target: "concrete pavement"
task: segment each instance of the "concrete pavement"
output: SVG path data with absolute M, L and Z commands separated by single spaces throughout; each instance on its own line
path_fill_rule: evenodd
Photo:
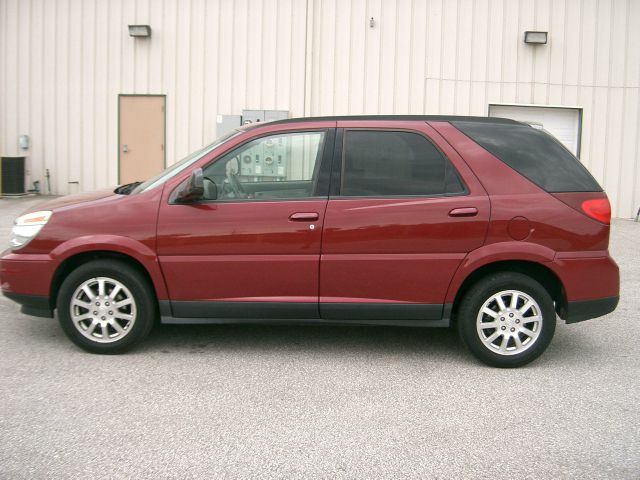
M 612 252 L 622 268 L 622 299 L 617 311 L 606 317 L 573 325 L 559 322 L 554 342 L 536 363 L 517 370 L 497 370 L 480 364 L 463 348 L 454 331 L 434 329 L 246 326 L 166 326 L 157 328 L 143 345 L 125 356 L 101 356 L 84 353 L 68 341 L 55 321 L 21 315 L 16 304 L 0 296 L 0 478 L 351 478 L 640 479 L 640 345 L 637 338 L 640 316 L 640 223 L 619 219 L 613 223 Z M 0 205 L 0 240 L 6 243 L 12 218 L 38 199 L 1 200 Z

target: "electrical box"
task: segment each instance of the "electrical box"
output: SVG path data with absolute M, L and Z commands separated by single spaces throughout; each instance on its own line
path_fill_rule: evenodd
M 239 115 L 217 115 L 217 122 L 216 133 L 217 137 L 219 137 L 236 128 L 240 126 L 242 122 L 242 117 Z
M 264 113 L 264 121 L 268 122 L 272 121 L 285 119 L 289 118 L 289 111 L 277 110 L 265 110 Z
M 250 124 L 257 123 L 265 121 L 265 110 L 242 110 L 242 124 Z
M 266 122 L 284 119 L 289 118 L 289 111 L 279 110 L 249 110 L 247 109 L 242 111 L 242 124 L 253 123 Z
M 217 115 L 217 136 L 220 136 L 227 132 L 244 124 L 249 124 L 273 121 L 289 118 L 289 111 L 279 110 L 243 110 L 242 115 Z
M 290 154 L 289 137 L 277 137 L 273 139 L 261 141 L 249 149 L 244 151 L 239 159 L 240 167 L 240 175 L 252 181 L 281 181 L 287 179 L 288 169 L 287 161 Z M 289 118 L 289 111 L 279 110 L 256 110 L 244 109 L 241 115 L 218 115 L 217 120 L 217 133 L 219 137 L 228 131 L 241 125 L 267 122 Z

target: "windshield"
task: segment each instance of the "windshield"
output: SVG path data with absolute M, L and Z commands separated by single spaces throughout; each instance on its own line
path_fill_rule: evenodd
M 195 152 L 164 170 L 158 175 L 139 184 L 130 192 L 133 194 L 144 192 L 157 187 L 187 168 L 191 165 L 226 141 L 242 133 L 242 130 L 233 130 L 218 138 L 214 142 Z

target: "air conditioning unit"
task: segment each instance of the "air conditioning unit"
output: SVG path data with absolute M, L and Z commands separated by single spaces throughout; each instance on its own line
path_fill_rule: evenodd
M 1 179 L 0 184 L 0 194 L 5 195 L 25 195 L 25 172 L 26 156 L 2 156 L 0 162 L 0 175 Z

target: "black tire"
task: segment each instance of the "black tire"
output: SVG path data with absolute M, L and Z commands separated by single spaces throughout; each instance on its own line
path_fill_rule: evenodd
M 545 288 L 535 280 L 523 274 L 515 272 L 501 272 L 486 276 L 473 285 L 465 294 L 458 311 L 458 329 L 461 339 L 477 359 L 491 366 L 505 368 L 513 368 L 527 364 L 539 357 L 549 345 L 555 332 L 556 314 L 552 298 Z M 482 325 L 478 326 L 478 317 L 486 302 L 499 293 L 509 291 L 519 292 L 529 297 L 536 303 L 522 315 L 518 309 L 511 309 L 509 304 L 505 310 L 501 310 L 496 300 L 488 305 L 489 310 L 498 310 L 506 313 L 497 315 L 495 319 L 490 315 L 482 314 Z M 524 306 L 527 298 L 506 293 L 500 300 L 509 300 L 514 298 Z M 517 346 L 516 339 L 527 348 Z M 498 328 L 486 327 L 492 323 Z M 502 345 L 506 340 L 506 347 L 501 351 Z M 491 341 L 493 335 L 498 335 L 495 340 Z M 529 331 L 538 335 L 533 337 Z M 537 309 L 539 315 L 533 315 Z M 533 320 L 539 316 L 541 320 Z M 522 327 L 528 329 L 521 332 Z
M 157 302 L 153 289 L 144 275 L 124 262 L 111 260 L 95 260 L 84 264 L 72 271 L 63 282 L 57 296 L 57 316 L 62 329 L 70 340 L 83 349 L 91 353 L 114 354 L 125 352 L 143 340 L 149 333 L 157 317 Z M 116 281 L 124 287 L 112 300 L 103 296 L 104 301 L 100 307 L 96 307 L 91 303 L 91 312 L 84 307 L 72 307 L 71 303 L 75 295 L 83 295 L 77 291 L 84 283 L 95 279 L 95 288 L 97 293 L 98 277 Z M 72 308 L 79 308 L 78 315 L 91 315 L 90 319 L 77 323 L 72 320 Z M 107 302 L 127 300 L 130 294 L 132 301 L 129 306 L 115 307 Z M 106 334 L 101 336 L 109 343 L 102 343 L 100 338 L 93 338 L 103 332 L 102 328 L 106 328 Z M 107 322 L 116 322 L 122 332 L 118 332 L 113 326 L 107 326 Z M 115 318 L 122 314 L 131 317 L 134 321 Z M 97 323 L 94 332 L 88 332 L 92 322 Z M 116 316 L 104 317 L 99 315 L 115 312 Z M 88 303 L 89 296 L 85 294 L 80 300 Z M 112 284 L 105 280 L 105 291 Z M 98 311 L 99 308 L 106 310 L 110 307 L 109 311 Z M 104 327 L 100 323 L 105 323 Z

